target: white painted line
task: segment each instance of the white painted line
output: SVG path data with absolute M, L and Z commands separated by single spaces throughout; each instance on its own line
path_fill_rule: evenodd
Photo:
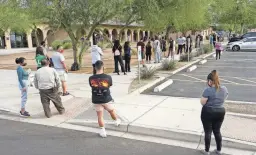
M 215 66 L 202 66 L 204 67 L 211 68 L 209 67 L 214 67 L 218 66 L 216 67 L 229 68 L 233 68 L 238 69 L 236 68 L 247 69 L 256 69 L 256 67 L 246 67 L 232 66 L 225 66 L 219 65 L 221 66 L 217 65 L 213 65 Z
M 154 88 L 154 92 L 159 92 L 163 90 L 163 89 L 167 87 L 173 83 L 173 81 L 174 80 L 170 79 L 169 80 Z
M 184 74 L 180 74 L 183 76 L 191 78 L 202 82 L 206 82 L 206 80 L 204 80 L 194 77 Z
M 219 78 L 220 80 L 228 82 L 233 84 L 240 85 L 239 83 L 233 82 L 228 80 L 222 79 L 224 78 Z
M 216 55 L 214 54 L 211 56 L 214 58 L 216 58 Z
M 201 65 L 206 63 L 208 61 L 205 59 L 199 62 L 200 66 Z
M 191 72 L 197 68 L 197 67 L 198 66 L 194 65 L 192 66 L 186 70 L 188 71 L 186 72 Z
M 232 77 L 239 80 L 240 80 L 249 82 L 254 83 L 256 84 L 256 82 L 254 81 L 249 80 L 237 77 Z
M 256 118 L 256 115 L 245 114 L 237 113 L 227 112 L 228 115 L 237 116 L 241 116 L 245 117 Z

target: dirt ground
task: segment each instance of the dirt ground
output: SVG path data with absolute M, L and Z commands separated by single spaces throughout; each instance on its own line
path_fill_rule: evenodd
M 28 64 L 26 68 L 29 68 L 33 70 L 36 70 L 35 51 L 30 51 L 32 52 L 23 53 L 19 53 L 15 54 L 7 55 L 0 56 L 0 69 L 6 69 L 15 70 L 17 66 L 15 62 L 15 59 L 19 57 L 25 57 L 27 60 L 27 64 Z M 113 72 L 114 70 L 114 62 L 113 55 L 111 49 L 104 49 L 103 51 L 104 53 L 103 60 L 105 64 L 105 72 L 108 73 Z M 80 70 L 75 72 L 76 73 L 92 73 L 91 54 L 88 50 L 84 55 L 83 60 L 83 64 L 81 69 Z M 73 62 L 73 54 L 71 49 L 67 49 L 69 50 L 65 50 L 64 55 L 66 59 L 66 64 L 68 67 L 70 69 Z M 136 65 L 137 63 L 137 56 L 134 55 L 132 56 L 131 65 Z M 51 56 L 53 52 L 54 51 L 49 51 L 49 55 Z

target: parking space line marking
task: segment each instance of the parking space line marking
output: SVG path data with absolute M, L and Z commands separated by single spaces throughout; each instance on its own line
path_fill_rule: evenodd
M 256 84 L 256 82 L 254 81 L 249 80 L 237 77 L 232 77 L 239 80 L 240 80 L 249 82 L 254 83 Z
M 180 74 L 183 76 L 185 76 L 199 81 L 205 82 L 206 81 L 195 77 L 194 77 L 184 74 Z
M 224 81 L 238 85 L 239 83 L 234 82 L 227 80 L 226 80 L 222 78 L 218 78 L 223 81 Z
M 202 67 L 206 67 L 207 68 L 214 67 L 218 66 L 216 67 L 221 67 L 225 68 L 223 67 L 228 68 L 235 68 L 238 69 L 236 68 L 246 69 L 244 68 L 249 69 L 256 69 L 256 67 L 240 67 L 226 66 L 220 66 L 216 65 L 212 66 L 207 66 L 203 65 L 205 66 L 199 66 Z
M 233 83 L 228 83 L 222 82 L 222 84 L 231 85 L 244 86 L 249 86 L 256 87 L 256 85 L 248 84 L 243 84 L 235 83 L 237 84 Z M 201 83 L 206 83 L 203 81 L 195 81 L 187 80 L 175 79 L 171 79 L 174 81 L 187 82 Z

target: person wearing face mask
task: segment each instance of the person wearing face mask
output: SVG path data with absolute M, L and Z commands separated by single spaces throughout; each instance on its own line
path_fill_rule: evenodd
M 211 138 L 212 132 L 213 132 L 216 142 L 217 149 L 213 152 L 216 154 L 221 154 L 222 142 L 222 138 L 221 134 L 220 129 L 224 120 L 225 114 L 225 112 L 224 103 L 228 96 L 228 91 L 226 87 L 220 85 L 220 82 L 218 74 L 216 70 L 213 70 L 207 77 L 207 83 L 208 87 L 204 90 L 203 95 L 202 93 L 201 103 L 203 107 L 201 113 L 201 119 L 203 126 L 205 134 L 205 150 L 202 150 L 201 153 L 206 155 L 210 155 L 210 151 L 209 153 L 210 148 Z
M 19 86 L 19 87 L 21 91 L 21 106 L 20 115 L 25 117 L 29 117 L 30 116 L 29 111 L 28 113 L 25 109 L 25 106 L 27 102 L 28 88 L 29 83 L 28 81 L 29 75 L 29 71 L 25 71 L 23 67 L 27 65 L 26 60 L 24 57 L 19 57 L 21 58 L 16 58 L 15 61 L 17 65 L 18 63 L 17 71 Z
M 58 72 L 61 82 L 62 82 L 63 96 L 65 96 L 69 95 L 69 92 L 67 92 L 67 82 L 66 84 L 68 76 L 67 73 L 68 73 L 68 69 L 65 63 L 65 58 L 63 54 L 64 51 L 62 46 L 60 45 L 57 46 L 57 51 L 55 52 L 54 53 L 51 59 L 52 59 L 53 65 L 57 72 Z

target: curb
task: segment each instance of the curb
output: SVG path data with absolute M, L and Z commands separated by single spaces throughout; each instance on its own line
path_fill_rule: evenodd
M 151 127 L 149 128 L 145 126 L 129 126 L 128 128 L 128 132 L 136 134 L 151 136 L 169 139 L 174 140 L 184 141 L 186 142 L 199 143 L 197 144 L 203 143 L 203 141 L 204 137 L 203 132 L 192 132 L 188 131 L 171 129 L 157 128 L 153 128 Z M 223 146 L 229 148 L 233 148 L 245 150 L 256 151 L 256 143 L 249 142 L 223 137 L 223 141 L 222 142 Z M 212 141 L 216 141 L 214 139 L 216 138 L 212 137 Z
M 152 87 L 158 83 L 159 83 L 165 80 L 168 77 L 159 77 L 159 78 L 152 82 L 138 89 L 131 93 L 129 94 L 133 95 L 140 94 L 146 90 Z M 214 54 L 216 52 L 212 52 L 208 54 L 201 58 L 199 58 L 196 60 L 186 65 L 171 72 L 170 71 L 170 76 L 171 76 L 191 66 L 197 63 L 203 59 L 205 59 L 210 56 Z
M 208 61 L 205 59 L 201 61 L 200 60 L 199 64 L 202 65 L 206 63 Z
M 149 88 L 164 80 L 167 78 L 164 77 L 159 77 L 159 78 L 150 83 L 149 83 L 146 85 L 138 89 L 131 93 L 131 95 L 134 95 L 139 94 L 143 92 Z
M 173 83 L 173 81 L 174 80 L 170 79 L 169 80 L 154 88 L 154 92 L 160 92 L 161 91 L 165 88 Z
M 195 70 L 196 68 L 197 70 L 197 66 L 195 65 L 194 65 L 187 69 L 187 72 L 191 72 Z
M 119 132 L 123 132 L 140 135 L 149 136 L 168 139 L 170 140 L 174 140 L 186 142 L 195 143 L 199 145 L 205 143 L 203 142 L 204 136 L 203 130 L 202 132 L 196 132 L 190 131 L 180 130 L 165 128 L 159 128 L 150 126 L 140 125 L 130 125 L 125 122 L 126 123 L 122 123 L 119 127 L 115 127 L 112 123 L 106 123 L 105 126 L 107 130 L 117 131 Z M 223 137 L 222 144 L 223 142 L 223 147 L 230 148 L 245 150 L 250 151 L 256 151 L 256 143 L 233 139 L 225 137 Z M 75 122 L 69 121 L 65 123 L 76 125 L 91 127 L 97 129 L 98 129 L 98 126 L 97 121 L 89 123 L 83 122 Z M 212 137 L 212 141 L 214 141 L 214 137 Z M 213 145 L 216 143 L 212 143 Z

